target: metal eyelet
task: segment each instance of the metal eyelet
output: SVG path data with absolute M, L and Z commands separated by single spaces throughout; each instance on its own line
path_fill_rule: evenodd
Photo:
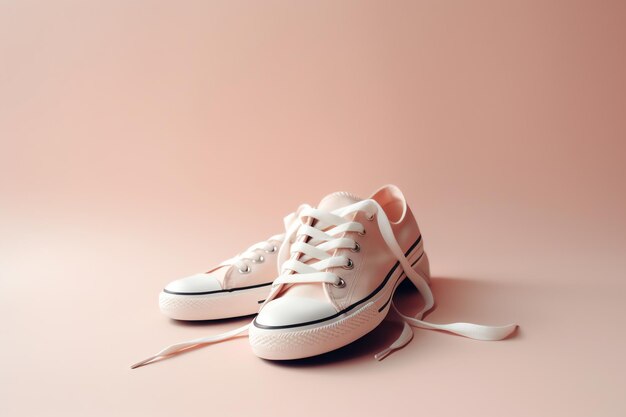
M 337 288 L 344 288 L 346 285 L 345 281 L 341 278 L 339 276 L 339 282 L 337 283 L 333 283 L 332 285 Z
M 365 228 L 363 231 L 364 232 L 356 232 L 361 236 L 365 236 L 367 232 Z
M 263 256 L 259 256 L 259 258 L 257 259 L 253 259 L 252 262 L 255 263 L 262 263 L 266 260 L 265 259 Z
M 273 246 L 271 250 L 265 250 L 266 253 L 274 253 L 279 249 L 275 246 Z
M 355 252 L 360 252 L 361 248 L 358 242 L 355 242 L 355 246 L 349 250 L 352 250 L 350 251 L 357 253 Z
M 373 221 L 375 217 L 375 214 L 370 215 L 372 216 L 367 217 L 368 222 L 369 221 Z
M 250 273 L 251 271 L 251 270 L 250 266 L 246 266 L 246 269 L 241 269 L 240 267 L 239 272 L 239 273 L 244 274 Z
M 354 268 L 354 262 L 349 258 L 348 257 L 348 261 L 347 265 L 343 266 L 344 269 L 348 269 L 349 270 Z

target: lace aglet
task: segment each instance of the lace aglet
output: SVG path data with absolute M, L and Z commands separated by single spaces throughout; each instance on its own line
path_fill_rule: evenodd
M 135 369 L 139 367 L 144 366 L 150 363 L 159 356 L 153 356 L 148 358 L 134 364 L 129 368 L 134 369 Z
M 381 361 L 390 354 L 392 350 L 389 348 L 386 349 L 374 355 L 374 358 L 379 361 Z

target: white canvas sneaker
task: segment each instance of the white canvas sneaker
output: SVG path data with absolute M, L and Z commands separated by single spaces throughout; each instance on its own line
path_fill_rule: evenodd
M 159 306 L 162 313 L 172 319 L 193 321 L 222 319 L 256 314 L 270 291 L 272 282 L 278 274 L 277 256 L 284 239 L 285 234 L 278 234 L 251 246 L 243 252 L 205 272 L 196 274 L 170 282 L 159 294 Z M 290 214 L 283 219 L 285 230 L 297 220 L 299 210 L 306 206 L 302 206 L 295 212 Z
M 159 306 L 162 313 L 171 319 L 191 321 L 222 319 L 256 314 L 270 291 L 272 282 L 278 274 L 277 256 L 284 239 L 285 234 L 277 234 L 262 242 L 257 243 L 234 257 L 205 272 L 196 274 L 170 282 L 159 294 Z M 307 206 L 303 205 L 297 211 L 286 216 L 283 220 L 286 231 L 296 221 L 299 211 Z M 350 204 L 351 200 L 339 192 L 332 196 L 336 203 Z
M 278 249 L 282 244 L 285 235 L 275 235 L 264 241 L 253 245 L 239 255 L 225 261 L 204 273 L 200 273 L 176 280 L 168 284 L 159 295 L 159 306 L 162 313 L 170 318 L 180 320 L 210 320 L 228 318 L 256 314 L 259 308 L 269 293 L 272 282 L 277 273 L 277 259 Z
M 398 312 L 404 320 L 404 330 L 397 342 L 376 356 L 381 359 L 395 349 L 409 343 L 413 334 L 408 325 L 432 329 L 439 329 L 478 339 L 497 340 L 506 337 L 515 329 L 515 325 L 492 327 L 464 324 L 435 325 L 421 320 L 424 314 L 434 306 L 434 298 L 430 289 L 430 267 L 420 230 L 402 192 L 396 186 L 387 186 L 378 190 L 367 200 L 354 199 L 353 204 L 336 210 L 331 200 L 322 201 L 317 209 L 311 208 L 300 211 L 301 225 L 296 232 L 296 242 L 290 248 L 290 259 L 282 263 L 281 275 L 274 281 L 272 292 L 249 328 L 249 339 L 253 352 L 261 358 L 282 360 L 303 358 L 321 354 L 340 348 L 367 334 L 379 325 L 393 306 L 393 295 L 399 283 L 407 276 L 425 298 L 425 306 L 416 317 L 407 317 Z
M 272 285 L 272 289 L 256 318 L 250 324 L 223 334 L 176 344 L 133 366 L 137 367 L 172 355 L 195 346 L 204 345 L 232 338 L 248 331 L 250 344 L 254 353 L 261 358 L 278 360 L 297 359 L 322 354 L 344 346 L 367 334 L 381 323 L 391 308 L 395 309 L 404 322 L 404 327 L 399 339 L 374 357 L 380 360 L 393 351 L 409 343 L 413 335 L 410 326 L 441 330 L 480 340 L 501 340 L 514 332 L 517 326 L 513 324 L 502 326 L 485 326 L 467 323 L 435 324 L 424 321 L 423 316 L 434 307 L 434 298 L 429 286 L 430 270 L 421 233 L 401 191 L 395 185 L 381 188 L 365 201 L 346 193 L 335 193 L 322 200 L 317 208 L 301 206 L 296 221 L 290 226 L 278 256 L 281 273 Z M 406 276 L 415 285 L 424 299 L 425 305 L 414 318 L 398 312 L 393 302 L 393 295 L 398 285 Z

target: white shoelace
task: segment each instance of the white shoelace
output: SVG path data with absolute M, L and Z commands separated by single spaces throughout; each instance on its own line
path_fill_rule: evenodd
M 246 261 L 249 261 L 254 264 L 264 262 L 263 254 L 258 252 L 260 251 L 272 253 L 280 249 L 272 242 L 280 242 L 279 245 L 281 247 L 286 235 L 284 232 L 283 234 L 277 234 L 270 237 L 267 240 L 253 244 L 243 252 L 231 258 L 224 261 L 218 265 L 218 268 L 224 266 L 235 266 L 242 273 L 247 273 L 251 272 L 251 265 Z M 283 220 L 285 229 L 289 231 L 295 221 L 298 217 L 299 212 L 306 206 L 302 204 L 297 211 L 286 216 Z
M 424 307 L 413 317 L 402 314 L 392 301 L 392 307 L 403 321 L 403 329 L 399 337 L 387 348 L 375 355 L 376 360 L 381 360 L 392 352 L 408 344 L 413 336 L 410 326 L 426 329 L 441 330 L 477 340 L 502 340 L 515 331 L 517 324 L 501 326 L 488 326 L 466 323 L 435 324 L 423 320 L 423 315 L 434 307 L 434 297 L 426 278 L 412 268 L 395 238 L 391 225 L 382 207 L 375 200 L 365 200 L 331 212 L 324 211 L 305 205 L 301 206 L 297 213 L 290 215 L 298 218 L 301 222 L 295 222 L 293 217 L 287 217 L 285 223 L 288 230 L 279 253 L 279 265 L 281 265 L 281 274 L 274 282 L 270 294 L 261 307 L 270 301 L 280 292 L 284 285 L 296 285 L 300 283 L 326 283 L 338 286 L 343 286 L 343 280 L 337 275 L 324 270 L 335 267 L 352 267 L 352 261 L 344 256 L 332 256 L 327 252 L 342 248 L 356 249 L 357 241 L 347 236 L 351 233 L 363 233 L 365 229 L 361 223 L 346 220 L 345 215 L 364 211 L 369 219 L 376 220 L 381 234 L 390 251 L 394 254 L 404 273 L 417 287 L 425 302 Z M 131 367 L 135 368 L 176 354 L 194 347 L 222 341 L 241 335 L 248 330 L 249 324 L 233 330 L 213 336 L 196 339 L 170 346 Z M 285 259 L 288 255 L 285 248 L 290 246 L 290 259 Z M 318 259 L 315 263 L 305 262 Z M 336 237 L 346 233 L 345 237 Z M 311 225 L 314 218 L 316 223 Z M 291 243 L 295 236 L 296 241 Z
M 270 237 L 265 241 L 256 243 L 251 246 L 243 252 L 235 256 L 220 263 L 218 267 L 227 266 L 235 266 L 242 273 L 250 273 L 252 268 L 248 261 L 254 264 L 264 262 L 265 259 L 263 255 L 260 251 L 267 253 L 272 253 L 278 250 L 278 248 L 274 242 L 280 242 L 279 245 L 281 245 L 285 237 L 285 234 L 278 234 Z

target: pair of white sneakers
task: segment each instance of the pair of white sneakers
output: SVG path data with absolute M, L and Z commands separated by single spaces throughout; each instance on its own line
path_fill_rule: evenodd
M 517 325 L 487 326 L 466 323 L 436 324 L 424 321 L 423 316 L 434 307 L 434 298 L 430 288 L 430 268 L 420 230 L 403 194 L 397 186 L 389 185 L 379 189 L 366 200 L 344 192 L 329 194 L 315 207 L 304 205 L 285 218 L 286 233 L 270 237 L 267 241 L 255 244 L 242 253 L 206 272 L 171 282 L 160 294 L 160 309 L 166 315 L 177 320 L 209 320 L 258 314 L 251 323 L 223 334 L 175 344 L 132 366 L 134 368 L 171 356 L 190 348 L 226 340 L 248 332 L 250 345 L 258 357 L 274 360 L 291 360 L 318 355 L 343 347 L 375 329 L 393 308 L 403 321 L 404 327 L 398 339 L 375 357 L 380 360 L 393 351 L 406 345 L 414 337 L 410 326 L 446 331 L 478 340 L 502 340 L 515 331 Z M 393 297 L 398 284 L 407 277 L 420 292 L 425 302 L 421 311 L 412 317 L 403 314 L 394 306 Z

